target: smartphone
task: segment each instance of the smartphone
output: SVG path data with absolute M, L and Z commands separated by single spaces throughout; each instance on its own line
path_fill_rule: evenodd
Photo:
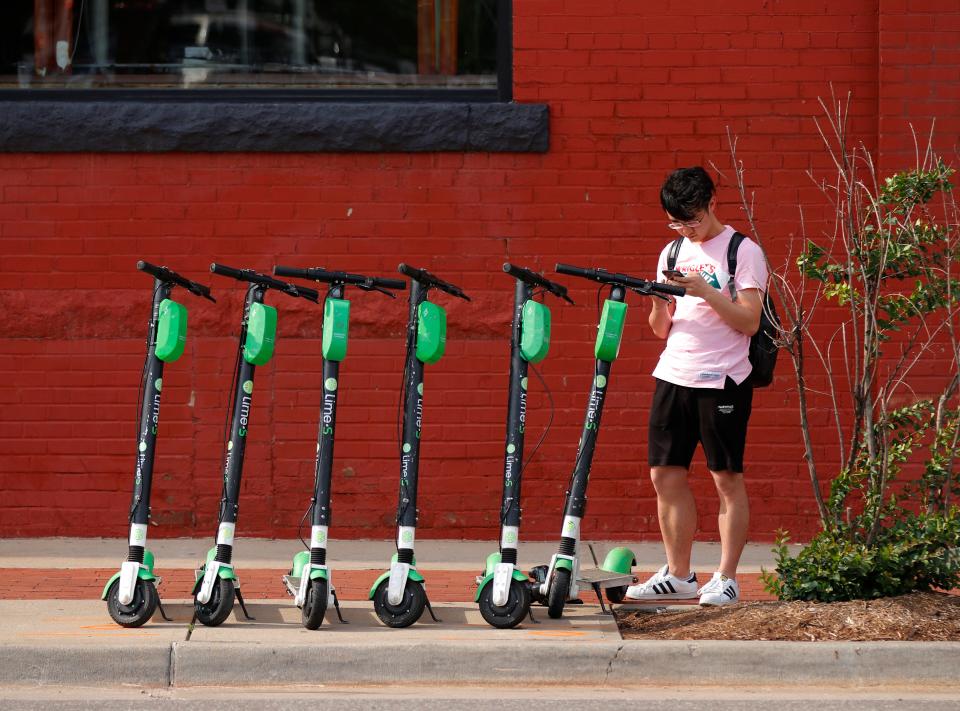
M 662 269 L 662 274 L 669 279 L 674 279 L 680 277 L 684 277 L 685 275 L 684 273 L 678 270 L 674 269 Z

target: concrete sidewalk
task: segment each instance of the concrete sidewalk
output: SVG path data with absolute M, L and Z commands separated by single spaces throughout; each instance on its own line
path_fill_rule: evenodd
M 216 686 L 271 686 L 337 684 L 370 685 L 397 684 L 552 684 L 614 686 L 657 684 L 748 686 L 790 685 L 871 686 L 926 685 L 959 690 L 960 643 L 799 643 L 702 641 L 694 642 L 622 640 L 612 619 L 593 604 L 568 608 L 561 620 L 550 620 L 542 608 L 533 608 L 539 624 L 527 621 L 515 630 L 496 630 L 485 624 L 472 604 L 436 604 L 440 624 L 425 617 L 410 629 L 395 630 L 380 626 L 368 603 L 345 604 L 346 626 L 327 618 L 320 629 L 311 633 L 300 626 L 300 614 L 290 601 L 266 601 L 248 605 L 255 621 L 240 621 L 239 612 L 218 628 L 197 627 L 187 641 L 190 600 L 167 602 L 172 623 L 155 620 L 141 629 L 129 630 L 113 625 L 100 601 L 0 601 L 0 614 L 8 623 L 0 631 L 0 686 L 25 685 L 139 686 L 165 688 Z
M 37 568 L 52 564 L 74 568 L 117 567 L 126 558 L 126 539 L 84 538 L 41 538 L 37 539 L 0 539 L 0 568 Z M 479 571 L 488 554 L 497 550 L 497 541 L 421 540 L 415 542 L 419 567 L 436 569 Z M 383 569 L 395 551 L 393 542 L 388 540 L 340 541 L 332 538 L 327 559 L 339 570 Z M 234 556 L 238 566 L 250 568 L 288 568 L 293 555 L 303 547 L 299 540 L 278 540 L 237 538 Z M 159 565 L 166 569 L 184 568 L 191 569 L 202 560 L 213 543 L 212 539 L 154 539 L 147 545 L 155 554 Z M 621 545 L 629 547 L 636 556 L 638 570 L 657 570 L 664 562 L 663 545 L 658 542 L 597 541 L 592 544 L 600 563 L 608 550 Z M 772 570 L 774 566 L 772 544 L 747 544 L 739 569 L 746 573 L 757 573 L 762 566 Z M 521 542 L 518 559 L 523 567 L 547 563 L 557 547 L 557 540 Z M 692 561 L 695 570 L 712 573 L 721 556 L 718 543 L 698 543 L 694 545 Z M 592 562 L 585 541 L 582 555 L 585 567 Z
M 112 623 L 99 596 L 104 580 L 91 580 L 80 599 L 71 599 L 70 581 L 116 570 L 127 549 L 124 540 L 0 540 L 0 568 L 10 578 L 42 580 L 37 599 L 0 599 L 0 685 L 116 686 L 130 684 L 160 688 L 190 688 L 208 686 L 274 686 L 304 684 L 563 684 L 609 686 L 656 684 L 757 686 L 772 685 L 894 686 L 924 684 L 960 691 L 960 643 L 799 643 L 714 641 L 682 642 L 622 640 L 612 617 L 602 613 L 591 594 L 581 594 L 585 604 L 568 606 L 561 620 L 549 620 L 545 609 L 534 605 L 535 622 L 527 620 L 515 630 L 497 630 L 485 624 L 472 600 L 470 581 L 493 546 L 484 542 L 418 541 L 418 557 L 440 624 L 426 615 L 411 628 L 396 630 L 381 626 L 364 594 L 342 602 L 347 625 L 340 625 L 332 609 L 320 629 L 311 633 L 300 625 L 300 612 L 279 587 L 279 574 L 287 568 L 299 542 L 237 540 L 236 553 L 239 575 L 255 566 L 271 578 L 270 598 L 246 597 L 254 621 L 244 621 L 238 607 L 222 627 L 188 629 L 193 602 L 166 579 L 160 588 L 170 623 L 157 616 L 141 629 L 124 629 Z M 384 569 L 392 551 L 391 541 L 332 542 L 330 551 L 335 580 Z M 202 556 L 210 541 L 167 540 L 152 542 L 162 576 L 171 571 L 185 577 Z M 653 570 L 661 565 L 659 544 L 633 545 L 640 570 Z M 529 543 L 521 551 L 521 561 L 531 565 L 549 560 L 554 543 Z M 441 601 L 432 583 L 444 573 L 464 579 L 451 601 Z M 694 551 L 697 571 L 711 572 L 716 547 L 706 545 Z M 751 546 L 746 557 L 748 566 L 772 566 L 768 546 Z M 599 559 L 615 543 L 596 544 Z

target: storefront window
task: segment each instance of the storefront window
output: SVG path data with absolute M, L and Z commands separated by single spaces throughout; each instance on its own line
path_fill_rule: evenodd
M 503 0 L 32 0 L 0 3 L 0 89 L 299 89 L 497 89 L 498 81 L 498 12 Z

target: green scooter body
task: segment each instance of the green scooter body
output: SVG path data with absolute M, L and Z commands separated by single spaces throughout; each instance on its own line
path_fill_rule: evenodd
M 497 552 L 491 554 L 487 557 L 484 576 L 478 585 L 475 595 L 474 601 L 478 602 L 483 591 L 487 584 L 491 582 L 494 576 L 495 566 L 501 562 L 501 553 Z M 512 574 L 513 579 L 519 582 L 529 582 L 529 577 L 521 571 L 515 567 Z
M 380 575 L 373 584 L 368 595 L 368 599 L 372 600 L 379 585 L 390 576 L 390 571 L 388 570 Z M 408 575 L 408 579 L 417 582 L 424 582 L 424 578 L 415 568 L 416 562 L 414 557 Z M 391 563 L 396 562 L 398 557 L 395 553 L 391 559 Z
M 302 576 L 303 569 L 309 564 L 310 558 L 310 551 L 300 551 L 294 556 L 292 568 L 289 574 L 291 577 L 298 578 Z M 328 571 L 325 569 L 312 569 L 310 573 L 310 579 L 329 579 Z
M 144 550 L 144 559 L 138 571 L 138 578 L 147 581 L 155 581 L 158 577 L 154 574 L 155 556 L 150 550 Z M 107 582 L 104 588 L 101 596 L 101 600 L 106 600 L 111 585 L 120 578 L 121 573 L 118 570 Z
M 237 577 L 232 565 L 221 564 L 218 570 L 218 577 L 222 579 L 227 579 L 236 581 Z M 204 566 L 195 571 L 196 579 L 192 592 L 193 596 L 198 593 L 202 584 L 204 572 Z M 206 558 L 207 563 L 215 559 L 216 555 L 216 547 L 212 547 L 208 552 Z

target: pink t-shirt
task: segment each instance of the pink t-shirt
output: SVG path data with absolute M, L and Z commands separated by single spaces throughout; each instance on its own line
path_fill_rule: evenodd
M 653 373 L 654 377 L 682 386 L 722 389 L 727 375 L 739 384 L 752 372 L 748 357 L 750 337 L 732 328 L 701 297 L 685 296 L 678 298 L 665 348 Z M 700 244 L 683 239 L 676 263 L 676 269 L 686 274 L 697 272 L 726 298 L 731 299 L 727 258 L 728 245 L 735 231 L 732 227 L 726 225 L 724 231 Z M 739 245 L 734 286 L 737 291 L 766 288 L 768 273 L 762 249 L 748 237 Z M 661 251 L 655 280 L 666 281 L 661 271 L 667 268 L 667 256 L 672 242 Z

